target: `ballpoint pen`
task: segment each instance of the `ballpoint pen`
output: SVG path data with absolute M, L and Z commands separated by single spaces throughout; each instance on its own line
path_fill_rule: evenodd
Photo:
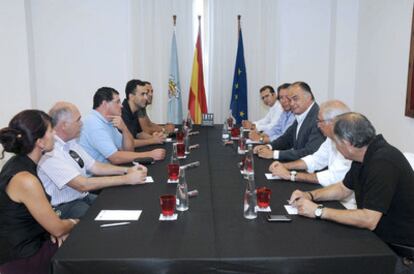
M 118 226 L 127 225 L 131 223 L 129 222 L 120 222 L 116 223 L 110 223 L 106 224 L 102 224 L 99 226 L 103 228 L 105 227 L 109 227 Z

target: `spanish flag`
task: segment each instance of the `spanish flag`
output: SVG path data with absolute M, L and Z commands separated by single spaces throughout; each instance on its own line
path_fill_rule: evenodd
M 201 36 L 200 15 L 199 18 L 199 27 L 197 39 L 195 48 L 191 81 L 189 96 L 188 109 L 194 124 L 201 124 L 202 120 L 202 113 L 207 113 L 207 105 L 206 100 L 204 83 L 203 74 L 202 49 L 201 44 Z

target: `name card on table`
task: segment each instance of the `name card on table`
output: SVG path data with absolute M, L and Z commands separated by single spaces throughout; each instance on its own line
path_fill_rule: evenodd
M 212 113 L 203 113 L 202 116 L 202 126 L 213 126 L 214 124 L 214 114 Z

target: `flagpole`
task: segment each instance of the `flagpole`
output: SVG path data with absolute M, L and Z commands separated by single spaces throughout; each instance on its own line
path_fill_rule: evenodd
M 176 27 L 176 22 L 177 16 L 175 15 L 173 15 L 173 26 Z
M 241 15 L 239 15 L 237 16 L 238 20 L 238 34 L 240 32 L 241 26 Z

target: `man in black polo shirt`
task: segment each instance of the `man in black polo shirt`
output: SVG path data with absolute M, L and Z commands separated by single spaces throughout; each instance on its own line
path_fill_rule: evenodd
M 165 140 L 164 135 L 155 133 L 152 135 L 143 132 L 139 122 L 140 110 L 145 109 L 147 102 L 147 98 L 148 92 L 145 87 L 145 83 L 139 80 L 133 79 L 127 83 L 125 90 L 126 96 L 122 104 L 122 118 L 134 138 L 134 143 L 135 147 L 139 147 L 147 145 L 158 144 L 162 144 Z
M 376 135 L 374 128 L 364 115 L 356 113 L 345 113 L 336 118 L 334 130 L 334 141 L 337 148 L 346 158 L 353 161 L 350 169 L 343 181 L 322 189 L 315 190 L 310 192 L 293 191 L 290 202 L 297 207 L 299 214 L 307 217 L 325 219 L 349 225 L 370 229 L 388 244 L 396 244 L 414 247 L 414 172 L 404 155 L 397 149 L 386 142 L 382 135 Z M 341 210 L 324 207 L 315 203 L 317 201 L 340 200 L 350 195 L 353 190 L 355 194 L 357 205 L 357 210 Z M 409 271 L 403 273 L 414 273 L 414 269 L 411 257 L 411 265 L 403 267 L 399 261 L 399 271 Z M 404 260 L 405 264 L 410 264 L 410 260 Z

